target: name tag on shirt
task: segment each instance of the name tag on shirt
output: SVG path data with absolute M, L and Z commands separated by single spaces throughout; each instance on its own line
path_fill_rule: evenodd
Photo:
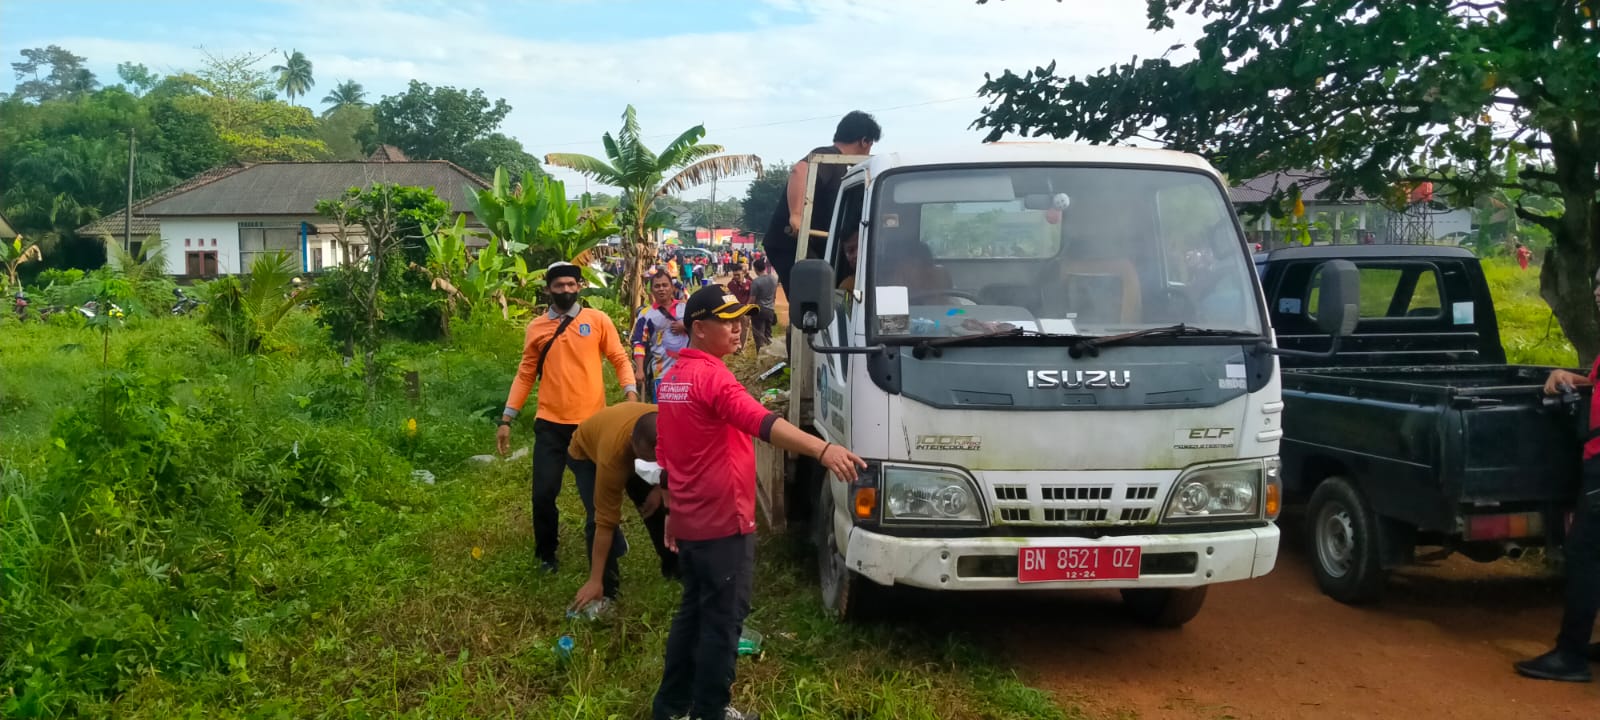
M 656 399 L 658 403 L 687 403 L 689 398 L 690 383 L 668 383 L 662 382 L 656 392 Z

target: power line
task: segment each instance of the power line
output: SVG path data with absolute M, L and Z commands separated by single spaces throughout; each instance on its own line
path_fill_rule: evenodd
M 722 133 L 818 121 L 842 117 L 844 112 L 797 119 L 778 121 L 725 128 L 707 128 L 707 135 L 714 131 Z M 871 109 L 865 112 L 876 113 L 960 101 L 978 98 L 977 93 L 956 97 Z M 602 143 L 598 140 L 586 140 L 551 144 L 539 143 L 539 147 L 545 148 L 566 147 L 584 145 L 598 145 Z M 643 139 L 654 139 L 676 137 L 679 133 L 660 134 L 640 136 Z

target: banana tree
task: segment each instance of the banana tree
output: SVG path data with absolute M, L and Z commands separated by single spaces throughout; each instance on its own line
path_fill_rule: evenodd
M 42 255 L 37 243 L 26 241 L 19 235 L 9 243 L 0 241 L 0 262 L 4 262 L 7 273 L 8 288 L 14 286 L 20 287 L 20 281 L 18 275 L 18 267 L 22 264 L 29 261 L 42 261 Z
M 520 253 L 535 245 L 537 232 L 549 211 L 547 193 L 531 191 L 539 186 L 532 173 L 525 171 L 520 185 L 513 187 L 504 168 L 497 168 L 490 189 L 467 188 L 466 199 L 475 216 L 486 226 L 493 237 L 500 242 L 504 251 L 513 254 Z
M 545 156 L 545 163 L 572 169 L 601 183 L 623 189 L 623 215 L 632 221 L 624 229 L 627 236 L 624 251 L 627 266 L 622 298 L 630 309 L 638 307 L 643 299 L 643 266 L 656 258 L 655 242 L 646 223 L 657 200 L 663 196 L 718 179 L 761 170 L 761 160 L 752 154 L 725 154 L 722 145 L 700 143 L 706 133 L 703 125 L 697 125 L 682 133 L 657 154 L 643 144 L 635 109 L 629 104 L 622 115 L 623 124 L 617 136 L 607 133 L 603 136 L 606 160 L 580 154 L 556 153 Z

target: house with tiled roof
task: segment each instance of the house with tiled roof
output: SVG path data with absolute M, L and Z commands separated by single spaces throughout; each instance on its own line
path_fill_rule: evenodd
M 133 231 L 127 241 L 136 244 L 158 232 L 164 243 L 169 274 L 194 278 L 246 272 L 256 257 L 282 250 L 291 253 L 301 272 L 316 272 L 345 262 L 345 248 L 358 255 L 365 244 L 358 227 L 341 242 L 330 220 L 315 213 L 316 202 L 339 197 L 347 188 L 387 184 L 429 187 L 449 205 L 452 215 L 466 213 L 475 224 L 468 202 L 468 188 L 488 188 L 489 181 L 448 161 L 410 161 L 398 149 L 385 146 L 366 161 L 314 162 L 269 162 L 231 165 L 215 169 L 135 203 L 133 210 Z M 118 212 L 78 229 L 79 236 L 103 237 L 112 243 L 123 243 L 123 212 Z
M 19 235 L 3 214 L 0 214 L 0 240 L 12 240 Z

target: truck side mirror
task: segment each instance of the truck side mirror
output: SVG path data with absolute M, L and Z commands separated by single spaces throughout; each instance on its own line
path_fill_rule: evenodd
M 808 335 L 821 331 L 829 326 L 834 317 L 834 274 L 832 266 L 824 259 L 807 259 L 795 264 L 790 274 L 789 299 L 790 326 Z
M 1316 322 L 1323 331 L 1336 338 L 1351 336 L 1359 319 L 1360 288 L 1359 269 L 1349 260 L 1335 259 L 1323 263 L 1319 269 L 1317 282 L 1318 304 Z

